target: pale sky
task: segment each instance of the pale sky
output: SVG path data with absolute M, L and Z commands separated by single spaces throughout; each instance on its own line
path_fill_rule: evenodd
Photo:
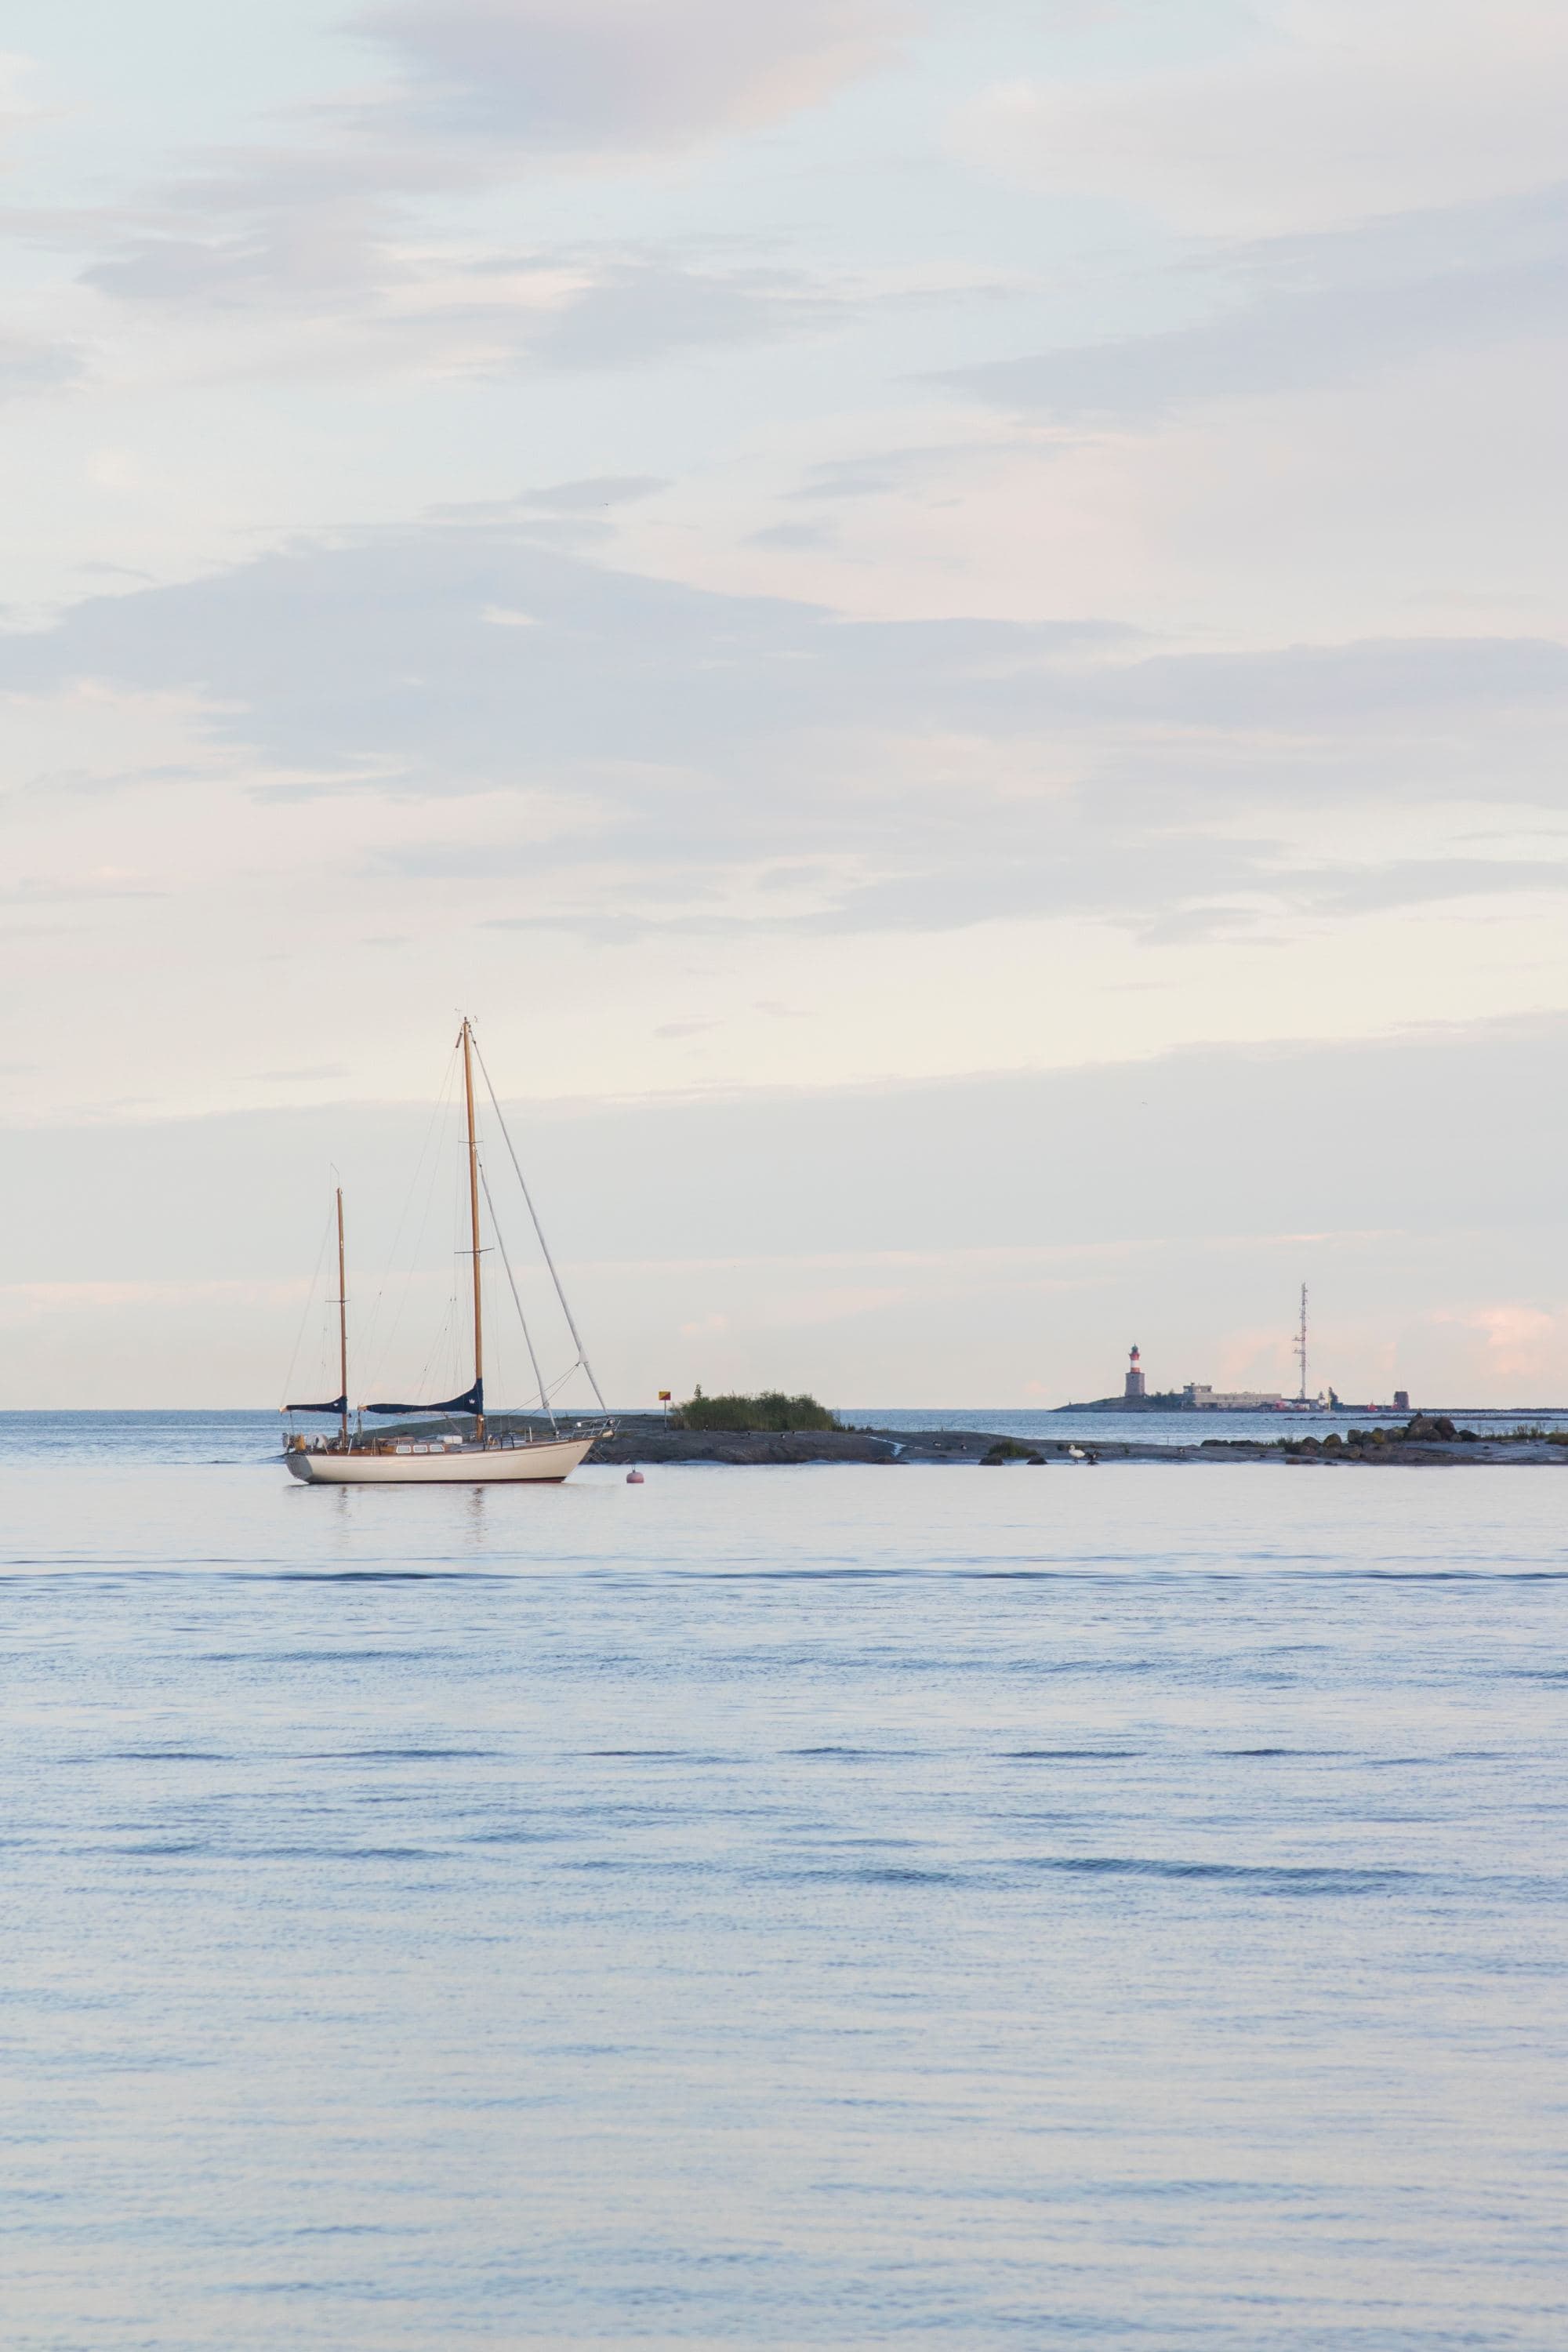
M 350 1189 L 372 1289 L 463 1007 L 510 1101 L 611 1394 L 781 1381 L 847 1405 L 1048 1403 L 1115 1387 L 1134 1339 L 1154 1381 L 1288 1386 L 1295 1286 L 1313 1285 L 1319 1374 L 1348 1396 L 1529 1403 L 1568 1398 L 1559 1066 L 1568 1028 L 1564 385 L 1568 16 L 1526 0 L 11 0 L 0 72 L 2 851 L 0 1404 L 276 1402 L 335 1165 Z

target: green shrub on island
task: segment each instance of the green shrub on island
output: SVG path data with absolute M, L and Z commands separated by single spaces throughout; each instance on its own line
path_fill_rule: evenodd
M 689 1431 L 768 1433 L 835 1430 L 840 1426 L 835 1415 L 810 1395 L 790 1397 L 774 1391 L 753 1395 L 734 1394 L 705 1397 L 699 1383 L 692 1398 L 680 1404 L 674 1418 L 678 1425 Z

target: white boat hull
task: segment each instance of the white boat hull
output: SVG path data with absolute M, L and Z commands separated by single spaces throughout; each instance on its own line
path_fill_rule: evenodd
M 371 1486 L 424 1484 L 559 1483 L 580 1465 L 595 1442 L 592 1434 L 584 1437 L 545 1441 L 517 1446 L 413 1449 L 386 1453 L 292 1450 L 284 1455 L 290 1475 L 306 1483 Z

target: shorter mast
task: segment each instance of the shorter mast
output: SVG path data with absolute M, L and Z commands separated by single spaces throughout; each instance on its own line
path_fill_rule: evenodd
M 347 1303 L 345 1265 L 343 1195 L 341 1186 L 336 1189 L 336 1207 L 339 1276 L 340 1340 L 340 1395 L 342 1412 L 341 1431 L 343 1446 L 347 1449 L 349 1442 L 349 1416 L 347 1374 L 348 1363 L 346 1315 Z
M 473 1292 L 473 1332 L 474 1387 L 479 1398 L 479 1409 L 476 1414 L 475 1438 L 482 1445 L 485 1439 L 485 1423 L 482 1406 L 483 1354 L 479 1210 L 479 1171 L 477 1142 L 470 1023 L 465 1015 L 461 1031 L 467 1115 Z

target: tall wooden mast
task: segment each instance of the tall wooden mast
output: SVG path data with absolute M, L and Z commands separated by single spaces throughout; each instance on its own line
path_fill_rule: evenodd
M 463 1053 L 468 1130 L 473 1296 L 474 1382 L 478 1388 L 483 1378 L 483 1348 L 480 1265 L 479 1197 L 479 1171 L 478 1159 L 470 1024 L 465 1015 L 460 1038 Z M 486 1431 L 482 1411 L 476 1418 L 476 1438 L 482 1444 Z
M 340 1339 L 340 1395 L 342 1402 L 342 1440 L 346 1451 L 349 1440 L 349 1420 L 347 1371 L 348 1366 L 346 1309 L 347 1304 L 345 1265 L 343 1191 L 339 1187 L 336 1192 L 336 1207 L 339 1276 Z

